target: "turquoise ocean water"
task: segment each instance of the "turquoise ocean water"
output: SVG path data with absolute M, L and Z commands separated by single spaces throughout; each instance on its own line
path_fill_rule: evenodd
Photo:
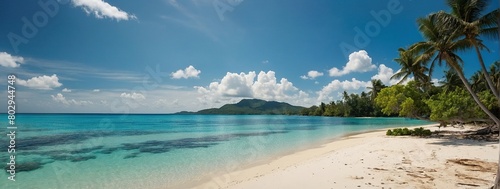
M 234 171 L 242 167 L 267 161 L 271 158 L 309 148 L 349 133 L 385 128 L 428 124 L 432 122 L 401 118 L 344 118 L 295 116 L 211 115 L 111 115 L 89 114 L 17 114 L 16 121 L 18 128 L 16 132 L 16 182 L 9 181 L 5 167 L 10 160 L 5 146 L 9 145 L 6 134 L 0 137 L 0 142 L 4 147 L 0 155 L 0 161 L 4 166 L 4 173 L 0 175 L 0 188 L 129 188 L 168 188 L 179 184 L 194 183 L 221 173 Z M 7 121 L 1 121 L 0 128 L 6 133 Z

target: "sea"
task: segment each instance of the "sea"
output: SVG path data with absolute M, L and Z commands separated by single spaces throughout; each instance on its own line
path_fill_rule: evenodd
M 0 114 L 5 117 L 5 121 L 0 121 L 0 127 L 4 134 L 0 139 L 0 143 L 4 145 L 0 158 L 4 170 L 0 177 L 0 188 L 42 189 L 55 188 L 67 189 L 78 188 L 105 188 L 109 189 L 138 188 L 172 188 L 198 183 L 224 173 L 229 173 L 250 166 L 259 164 L 281 156 L 314 147 L 332 141 L 348 134 L 380 129 L 431 124 L 427 121 L 402 118 L 350 118 L 271 115 L 167 115 L 69 114 L 17 114 L 15 121 L 15 153 L 8 152 L 12 134 L 8 127 L 7 114 Z M 15 178 L 11 175 L 12 161 L 15 161 Z

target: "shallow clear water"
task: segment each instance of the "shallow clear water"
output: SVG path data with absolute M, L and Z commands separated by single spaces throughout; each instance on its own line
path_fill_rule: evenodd
M 268 160 L 270 158 L 300 150 L 328 141 L 348 133 L 385 128 L 429 124 L 429 122 L 419 120 L 399 118 L 342 118 L 291 116 L 217 115 L 107 115 L 73 114 L 21 114 L 16 116 L 17 129 L 16 134 L 16 182 L 8 180 L 9 173 L 0 174 L 0 188 L 155 188 L 195 182 L 212 175 L 216 172 L 232 172 L 240 167 Z M 0 152 L 0 161 L 5 165 L 9 161 L 6 147 L 4 152 Z M 9 142 L 5 136 L 0 138 L 0 143 L 7 147 Z M 0 126 L 3 132 L 7 133 L 5 121 Z

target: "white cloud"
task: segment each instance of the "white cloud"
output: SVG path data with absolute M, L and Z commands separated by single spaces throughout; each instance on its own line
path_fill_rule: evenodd
M 134 92 L 132 93 L 122 93 L 120 94 L 121 100 L 122 103 L 126 104 L 128 108 L 135 109 L 141 107 L 146 107 L 147 103 L 151 102 L 149 101 L 145 101 L 146 97 L 143 94 Z
M 378 79 L 382 81 L 385 85 L 389 86 L 397 84 L 400 81 L 396 79 L 391 79 L 391 78 L 395 73 L 392 68 L 388 67 L 383 64 L 381 64 L 378 69 L 378 73 L 372 77 L 370 78 L 373 79 Z
M 68 101 L 66 100 L 64 96 L 60 93 L 59 92 L 56 96 L 52 95 L 51 96 L 54 101 L 59 102 L 64 104 L 69 105 Z
M 439 87 L 443 85 L 442 83 L 439 83 L 445 80 L 444 79 L 440 79 L 434 78 L 430 81 L 436 86 Z
M 312 70 L 308 72 L 307 76 L 305 75 L 301 76 L 302 79 L 310 79 L 312 80 L 316 78 L 317 77 L 319 77 L 325 75 L 321 72 L 315 71 L 316 70 Z
M 261 62 L 264 64 L 268 64 L 269 62 L 269 60 L 265 60 Z
M 191 65 L 189 66 L 183 70 L 182 69 L 175 71 L 177 72 L 172 72 L 171 75 L 172 79 L 178 79 L 185 78 L 183 79 L 194 78 L 199 78 L 199 73 L 200 75 L 201 71 L 196 69 L 196 68 Z
M 211 82 L 208 88 L 200 87 L 196 87 L 199 93 L 206 94 L 212 93 L 218 96 L 244 97 L 250 97 L 253 95 L 252 88 L 253 83 L 256 76 L 255 72 L 252 71 L 247 74 L 243 73 L 243 72 L 239 74 L 227 72 L 220 82 Z
M 370 82 L 360 81 L 354 78 L 353 77 L 351 81 L 346 80 L 344 81 L 334 80 L 327 85 L 323 87 L 321 91 L 317 92 L 318 94 L 318 101 L 323 102 L 328 101 L 332 101 L 334 100 L 333 96 L 331 96 L 332 93 L 337 92 L 337 93 L 345 91 L 354 90 L 359 90 L 361 89 L 366 90 L 366 89 L 370 84 Z
M 351 53 L 349 56 L 349 60 L 343 68 L 342 70 L 339 69 L 335 67 L 329 70 L 329 75 L 333 77 L 334 76 L 342 76 L 348 74 L 352 72 L 367 72 L 376 69 L 376 66 L 372 64 L 372 60 L 369 56 L 367 52 L 364 50 L 359 50 L 361 51 Z
M 145 98 L 146 97 L 142 94 L 141 93 L 137 93 L 133 92 L 134 93 L 121 93 L 120 97 L 124 99 L 139 100 L 144 100 Z
M 67 105 L 79 105 L 77 106 L 84 105 L 90 105 L 94 103 L 90 101 L 78 101 L 74 99 L 68 100 L 60 93 L 56 94 L 58 95 L 51 95 L 53 101 Z
M 103 18 L 109 18 L 119 20 L 117 21 L 123 20 L 136 19 L 136 16 L 123 11 L 114 6 L 110 5 L 109 3 L 105 2 L 102 0 L 72 0 L 73 5 L 78 7 L 82 7 L 87 14 L 93 14 L 98 18 L 102 19 Z
M 17 56 L 13 56 L 8 53 L 4 52 L 0 52 L 0 66 L 7 67 L 15 68 L 20 66 L 21 63 L 24 63 L 24 58 L 22 57 Z
M 252 84 L 253 97 L 256 98 L 270 100 L 282 100 L 289 99 L 293 95 L 292 93 L 299 90 L 293 86 L 293 83 L 289 82 L 286 78 L 281 78 L 280 82 L 277 82 L 274 71 L 269 71 L 266 73 L 261 71 L 257 77 L 257 80 Z
M 59 79 L 56 74 L 51 75 L 53 76 L 46 76 L 46 75 L 35 77 L 32 78 L 27 80 L 17 79 L 17 84 L 31 88 L 43 90 L 51 90 L 54 88 L 56 88 L 62 86 L 62 85 L 59 81 Z
M 207 87 L 195 87 L 202 96 L 199 100 L 203 102 L 207 101 L 212 102 L 218 102 L 223 98 L 227 97 L 254 98 L 268 100 L 289 101 L 298 98 L 302 93 L 302 97 L 304 92 L 300 91 L 289 81 L 285 78 L 281 78 L 278 82 L 274 71 L 268 71 L 267 73 L 262 71 L 257 75 L 253 70 L 252 72 L 238 74 L 229 72 L 224 76 L 220 82 L 213 82 Z
M 100 89 L 94 89 L 93 92 L 100 92 Z
M 61 90 L 63 91 L 61 92 L 69 92 L 67 93 L 72 92 L 72 90 L 65 88 Z

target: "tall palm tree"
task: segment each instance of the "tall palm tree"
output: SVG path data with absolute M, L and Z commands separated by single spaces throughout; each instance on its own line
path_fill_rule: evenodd
M 420 84 L 426 84 L 430 82 L 430 77 L 426 74 L 429 70 L 428 68 L 423 65 L 422 66 L 422 62 L 418 60 L 418 56 L 417 52 L 408 50 L 403 48 L 399 48 L 398 50 L 399 54 L 399 57 L 393 60 L 396 62 L 401 65 L 401 69 L 390 78 L 393 79 L 397 79 L 401 80 L 397 83 L 400 84 L 404 82 L 408 79 L 410 75 L 413 75 L 415 80 Z
M 426 41 L 415 43 L 411 48 L 412 51 L 423 52 L 419 59 L 425 62 L 430 62 L 429 74 L 430 72 L 431 74 L 436 62 L 441 66 L 444 61 L 447 66 L 454 70 L 462 81 L 467 90 L 482 110 L 494 121 L 497 126 L 500 126 L 500 119 L 490 111 L 488 109 L 481 101 L 476 93 L 472 89 L 467 79 L 464 75 L 462 67 L 463 63 L 462 59 L 455 52 L 464 51 L 471 46 L 467 39 L 460 39 L 461 34 L 459 29 L 458 31 L 455 27 L 450 27 L 444 24 L 440 16 L 443 12 L 439 12 L 434 14 L 431 14 L 424 18 L 419 18 L 417 21 L 419 29 Z
M 378 95 L 378 94 L 382 89 L 386 87 L 381 80 L 377 79 L 372 79 L 371 82 L 371 87 L 368 87 L 366 88 L 372 90 L 369 92 L 371 96 L 371 100 L 373 101 Z
M 478 71 L 473 74 L 470 79 L 471 81 L 471 86 L 476 93 L 478 93 L 480 92 L 488 89 L 487 85 L 484 80 L 484 76 L 481 71 Z
M 491 65 L 490 69 L 490 73 L 489 73 L 491 77 L 493 84 L 495 87 L 495 91 L 496 89 L 499 94 L 500 92 L 500 61 L 497 61 Z
M 486 90 L 488 90 L 488 87 L 484 78 L 484 76 L 481 71 L 479 71 L 472 75 L 471 80 L 473 88 L 476 92 L 480 92 Z M 491 65 L 490 68 L 488 75 L 489 74 L 493 83 L 495 90 L 499 92 L 500 94 L 500 61 L 497 61 Z
M 474 49 L 478 57 L 481 69 L 485 77 L 485 81 L 497 99 L 500 106 L 500 92 L 496 88 L 494 83 L 488 73 L 481 54 L 481 50 L 488 49 L 482 42 L 479 36 L 484 36 L 490 38 L 498 38 L 498 17 L 500 16 L 500 12 L 498 8 L 488 13 L 484 14 L 483 13 L 487 8 L 490 3 L 490 0 L 447 0 L 447 4 L 451 9 L 451 13 L 447 13 L 443 12 L 441 16 L 440 16 L 449 27 L 455 27 L 459 29 L 462 34 Z
M 450 69 L 452 70 L 445 71 L 444 80 L 439 82 L 445 93 L 446 92 L 452 91 L 455 90 L 457 88 L 463 87 L 464 86 L 462 82 L 459 77 L 455 71 L 455 70 Z

